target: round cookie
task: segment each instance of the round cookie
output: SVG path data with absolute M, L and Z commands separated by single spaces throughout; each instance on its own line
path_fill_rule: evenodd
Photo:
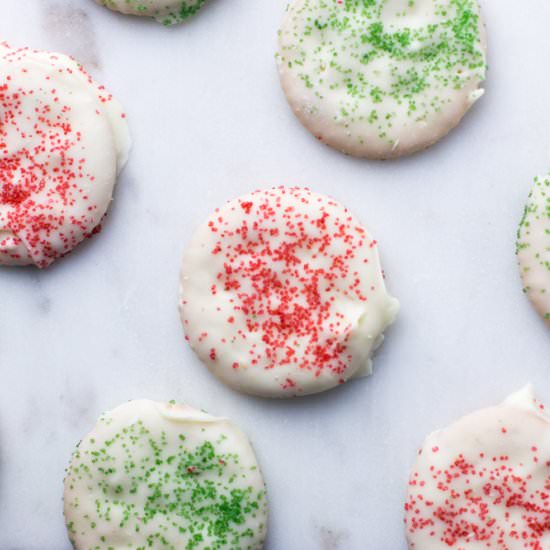
M 550 548 L 550 417 L 534 396 L 530 386 L 506 399 L 501 405 L 476 412 L 429 436 L 419 454 L 409 481 L 406 509 L 406 534 L 410 550 L 526 550 L 544 550 Z
M 378 254 L 377 243 L 344 206 L 332 199 L 301 188 L 280 188 L 255 192 L 232 201 L 216 211 L 196 232 L 184 257 L 182 270 L 180 311 L 187 340 L 200 358 L 217 377 L 234 389 L 251 394 L 275 398 L 299 396 L 328 390 L 353 378 L 370 374 L 372 370 L 371 356 L 383 339 L 383 332 L 396 318 L 399 303 L 387 294 Z
M 262 548 L 267 528 L 267 505 L 265 487 L 254 452 L 244 434 L 226 419 L 214 417 L 187 406 L 140 400 L 129 402 L 101 416 L 93 431 L 79 443 L 65 477 L 64 510 L 69 536 L 76 550 L 101 550 L 129 548 L 165 548 L 197 550 L 258 550 Z
M 537 311 L 543 318 L 548 326 L 550 326 L 550 176 L 536 178 L 535 183 L 529 197 L 518 231 L 517 254 L 520 271 L 525 291 Z
M 206 0 L 95 0 L 100 4 L 114 11 L 130 15 L 152 17 L 158 22 L 167 26 L 177 24 L 182 22 L 200 10 Z
M 0 266 L 35 265 L 44 269 L 58 258 L 68 253 L 83 240 L 99 231 L 101 222 L 111 202 L 118 173 L 126 161 L 130 142 L 127 124 L 120 105 L 72 59 L 64 55 L 27 49 L 13 49 L 4 44 L 0 50 L 0 70 L 4 76 L 0 92 Z
M 321 141 L 349 155 L 377 159 L 390 159 L 420 151 L 435 143 L 456 126 L 475 101 L 484 93 L 480 86 L 486 75 L 486 38 L 477 0 L 331 0 L 294 0 L 290 5 L 279 34 L 279 48 L 277 56 L 282 86 L 292 109 L 303 125 Z

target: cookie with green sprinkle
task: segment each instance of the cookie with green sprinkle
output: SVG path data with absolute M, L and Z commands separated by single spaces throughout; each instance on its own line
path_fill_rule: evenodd
M 182 22 L 199 11 L 206 0 L 95 0 L 100 4 L 112 10 L 125 14 L 140 16 L 151 17 L 160 23 L 167 26 L 177 24 Z
M 244 434 L 226 419 L 214 417 L 187 406 L 140 400 L 130 402 L 102 415 L 92 432 L 83 439 L 74 453 L 65 478 L 64 509 L 69 538 L 76 550 L 164 549 L 169 550 L 257 550 L 262 549 L 267 527 L 267 506 L 265 486 L 254 452 Z
M 468 110 L 485 93 L 480 86 L 486 75 L 486 38 L 477 0 L 295 0 L 290 4 L 279 35 L 278 62 L 282 86 L 292 109 L 303 125 L 321 141 L 343 152 L 354 156 L 379 159 L 395 158 L 422 150 L 438 141 L 457 125 Z
M 550 328 L 550 175 L 548 176 L 535 178 L 535 183 L 530 193 L 518 231 L 517 254 L 520 271 L 525 291 L 538 313 L 542 316 Z

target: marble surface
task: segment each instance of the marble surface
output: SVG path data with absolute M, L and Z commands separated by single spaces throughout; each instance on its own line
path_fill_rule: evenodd
M 177 399 L 232 418 L 246 430 L 257 450 L 269 488 L 272 522 L 266 550 L 405 550 L 401 511 L 409 468 L 425 434 L 474 409 L 495 403 L 530 380 L 537 386 L 540 397 L 550 403 L 549 370 L 550 334 L 522 294 L 514 256 L 515 231 L 533 175 L 550 171 L 549 74 L 544 63 L 550 48 L 548 0 L 532 0 L 518 8 L 517 0 L 482 1 L 490 35 L 490 72 L 486 95 L 451 136 L 424 154 L 390 164 L 349 159 L 315 142 L 292 116 L 280 91 L 273 57 L 277 30 L 287 0 L 214 0 L 191 23 L 171 29 L 109 13 L 90 0 L 2 0 L 0 36 L 14 44 L 64 51 L 77 57 L 125 103 L 134 138 L 134 150 L 117 190 L 115 203 L 102 234 L 48 270 L 2 269 L 0 277 L 0 550 L 68 550 L 62 515 L 62 478 L 74 444 L 89 430 L 100 412 L 131 398 Z M 241 396 L 220 385 L 199 363 L 184 343 L 176 306 L 180 257 L 194 227 L 225 200 L 255 188 L 277 184 L 306 184 L 351 206 L 379 240 L 390 291 L 403 303 L 401 315 L 376 359 L 375 375 L 324 395 L 288 402 L 273 402 Z

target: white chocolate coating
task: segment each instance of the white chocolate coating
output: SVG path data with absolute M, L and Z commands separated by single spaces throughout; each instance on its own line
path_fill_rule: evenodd
M 520 271 L 525 291 L 538 313 L 542 316 L 546 323 L 550 328 L 550 176 L 536 178 L 535 183 L 531 191 L 518 232 L 517 254 Z
M 289 7 L 279 35 L 278 62 L 282 86 L 292 109 L 304 126 L 321 141 L 347 154 L 374 159 L 389 159 L 413 153 L 432 145 L 456 126 L 475 101 L 484 94 L 480 86 L 486 71 L 486 39 L 477 0 L 413 0 L 374 0 L 368 3 L 361 0 L 293 0 Z
M 398 302 L 387 294 L 378 254 L 377 243 L 344 206 L 329 198 L 301 188 L 278 188 L 256 192 L 231 201 L 214 213 L 196 232 L 184 256 L 181 278 L 181 315 L 187 340 L 200 358 L 217 377 L 235 390 L 266 397 L 294 397 L 328 390 L 352 378 L 369 374 L 372 370 L 371 356 L 383 339 L 383 333 L 397 316 Z
M 0 168 L 0 265 L 35 265 L 43 269 L 97 231 L 111 201 L 117 175 L 126 161 L 130 145 L 128 129 L 120 105 L 73 60 L 61 54 L 22 49 L 12 49 L 4 44 L 0 53 L 0 68 L 5 79 L 0 91 Z
M 550 546 L 550 416 L 544 411 L 544 406 L 535 399 L 532 387 L 528 387 L 511 396 L 498 406 L 482 410 L 465 417 L 449 427 L 431 434 L 426 440 L 411 474 L 406 505 L 406 532 L 410 550 L 547 550 Z
M 64 508 L 69 536 L 76 550 L 113 550 L 149 548 L 207 550 L 258 550 L 262 548 L 267 528 L 267 504 L 264 482 L 253 450 L 244 434 L 226 419 L 214 417 L 187 406 L 140 400 L 128 402 L 101 416 L 93 431 L 82 440 L 74 454 L 65 479 Z
M 151 17 L 160 23 L 167 26 L 180 23 L 196 13 L 204 4 L 205 0 L 95 0 L 100 4 L 112 10 L 125 14 L 139 16 Z

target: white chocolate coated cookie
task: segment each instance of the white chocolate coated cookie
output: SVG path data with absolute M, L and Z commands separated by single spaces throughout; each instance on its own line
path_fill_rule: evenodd
M 125 117 L 119 104 L 72 59 L 61 54 L 24 49 L 13 49 L 3 45 L 0 51 L 0 66 L 2 77 L 0 88 L 0 265 L 36 265 L 42 269 L 70 251 L 83 240 L 97 232 L 111 201 L 118 173 L 127 159 L 130 141 Z
M 321 141 L 347 154 L 376 159 L 389 159 L 413 153 L 432 145 L 455 127 L 472 105 L 484 93 L 480 86 L 486 74 L 486 40 L 477 0 L 294 0 L 289 7 L 279 35 L 278 61 L 282 86 L 292 109 L 303 125 Z
M 267 503 L 264 483 L 254 452 L 244 434 L 226 419 L 214 417 L 187 406 L 139 400 L 129 402 L 101 416 L 93 431 L 82 440 L 74 454 L 65 479 L 64 508 L 69 536 L 76 550 L 118 550 L 127 549 L 258 550 L 262 548 L 267 528 Z
M 410 550 L 547 550 L 550 546 L 550 418 L 543 405 L 535 399 L 532 387 L 528 386 L 524 390 L 512 395 L 500 405 L 479 411 L 465 417 L 449 427 L 434 433 L 427 438 L 411 474 L 406 505 L 406 532 Z
M 181 315 L 187 340 L 201 359 L 218 378 L 235 390 L 266 397 L 292 397 L 324 391 L 339 385 L 352 378 L 369 374 L 372 370 L 371 356 L 383 339 L 383 333 L 397 316 L 398 302 L 387 293 L 378 255 L 377 243 L 346 208 L 331 198 L 314 193 L 307 189 L 282 187 L 253 193 L 231 201 L 216 211 L 195 234 L 184 257 L 181 278 Z
M 205 0 L 95 0 L 100 4 L 110 9 L 121 13 L 130 15 L 152 17 L 160 23 L 168 26 L 169 25 L 180 23 L 196 13 L 204 5 Z
M 542 316 L 546 323 L 550 328 L 550 176 L 536 178 L 530 194 L 518 232 L 517 254 L 520 271 L 525 291 L 538 313 Z

